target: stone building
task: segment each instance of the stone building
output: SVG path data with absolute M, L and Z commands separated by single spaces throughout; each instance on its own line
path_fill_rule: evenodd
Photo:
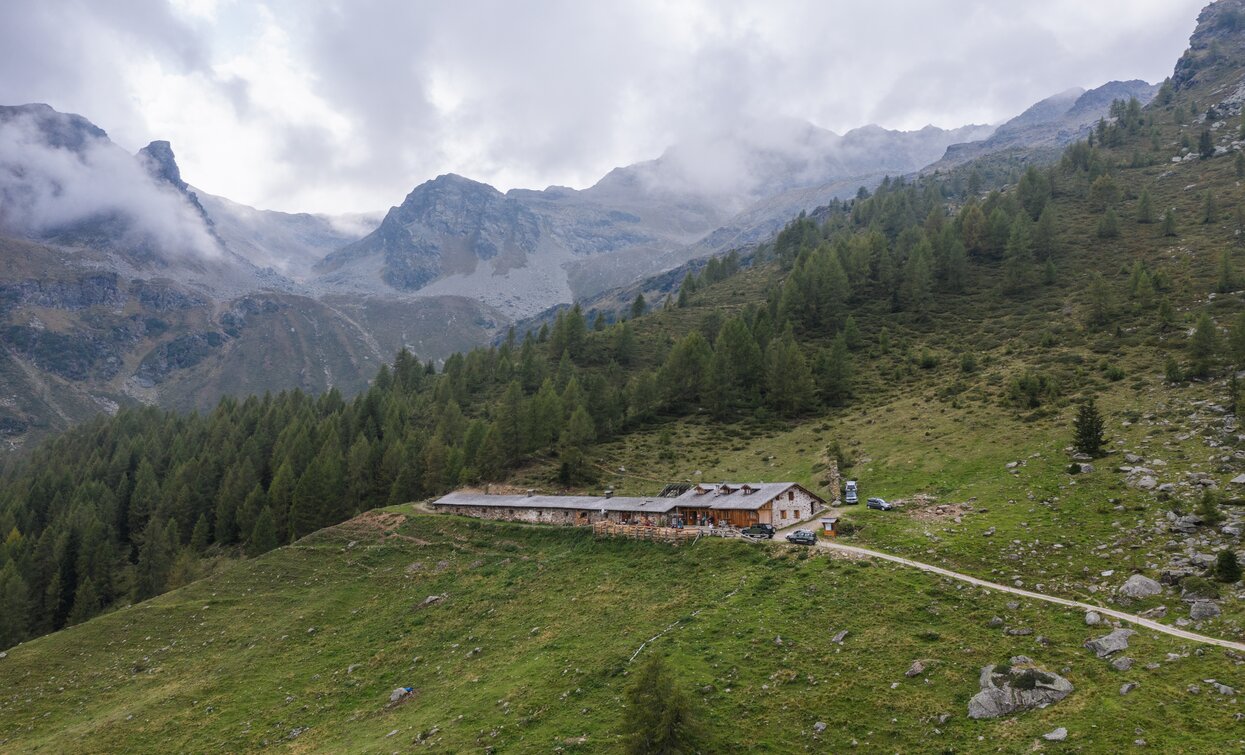
M 820 497 L 795 482 L 773 483 L 724 483 L 713 485 L 695 485 L 675 497 L 556 496 L 552 495 L 495 495 L 463 491 L 447 494 L 433 503 L 435 509 L 442 512 L 490 519 L 575 525 L 587 525 L 600 521 L 630 524 L 745 527 L 760 523 L 771 524 L 778 528 L 808 519 L 825 503 Z

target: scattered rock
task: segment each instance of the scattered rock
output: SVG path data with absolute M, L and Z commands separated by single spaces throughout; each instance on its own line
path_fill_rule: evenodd
M 938 721 L 939 725 L 944 725 L 953 717 L 951 713 L 946 713 L 944 712 L 938 716 Z
M 777 636 L 774 641 L 775 646 L 782 646 L 784 643 L 781 637 L 782 636 Z
M 391 693 L 389 700 L 392 704 L 398 702 L 408 697 L 414 691 L 410 688 L 404 687 L 399 687 L 394 689 Z
M 1162 586 L 1154 580 L 1139 574 L 1134 574 L 1117 590 L 1120 595 L 1130 598 L 1141 599 L 1161 594 Z
M 1161 605 L 1142 612 L 1138 615 L 1144 618 L 1156 619 L 1165 617 L 1167 613 L 1167 608 L 1165 605 Z
M 1050 741 L 1062 741 L 1066 740 L 1068 733 L 1067 729 L 1063 727 L 1059 727 L 1043 735 L 1043 739 Z
M 1094 626 L 1100 624 L 1102 620 L 1102 616 L 1097 612 L 1091 610 L 1086 613 L 1084 619 L 1086 626 Z
M 1004 633 L 1010 636 L 1027 636 L 1032 634 L 1033 630 L 1030 628 L 1009 628 Z
M 837 644 L 842 644 L 844 640 L 848 634 L 848 630 L 843 630 L 833 635 L 830 642 Z
M 1220 607 L 1212 601 L 1206 600 L 1199 600 L 1194 602 L 1190 608 L 1190 617 L 1194 620 L 1201 620 L 1213 618 L 1219 616 L 1221 612 Z
M 1245 485 L 1245 474 L 1240 474 L 1230 480 L 1230 483 L 1236 485 Z
M 994 535 L 996 531 L 996 527 L 990 527 L 983 532 L 983 536 L 990 537 Z
M 968 703 L 969 717 L 975 719 L 994 718 L 1020 712 L 1046 707 L 1064 698 L 1074 690 L 1073 685 L 1065 678 L 1035 666 L 1030 659 L 1020 655 L 1011 659 L 1010 666 L 989 665 L 983 668 L 979 680 L 981 689 Z
M 415 610 L 417 610 L 434 605 L 443 601 L 448 597 L 448 594 L 443 593 L 438 595 L 430 595 L 418 604 L 416 605 Z
M 905 672 L 905 677 L 912 678 L 918 676 L 924 672 L 926 668 L 924 663 L 920 660 L 916 660 L 911 665 L 909 669 Z
M 1140 686 L 1135 682 L 1128 682 L 1121 686 L 1120 691 L 1120 695 L 1126 695 Z
M 1003 626 L 1005 622 L 1001 617 L 995 616 L 988 621 L 986 626 L 989 628 L 999 628 Z
M 1091 463 L 1083 462 L 1081 463 L 1075 463 L 1072 465 L 1079 473 L 1084 474 L 1095 472 L 1095 466 Z
M 1201 686 L 1194 684 L 1190 684 L 1187 688 L 1187 692 L 1193 695 L 1197 695 L 1201 693 Z
M 1128 638 L 1136 633 L 1133 629 L 1115 629 L 1109 634 L 1099 638 L 1086 641 L 1085 647 L 1093 651 L 1100 658 L 1104 658 L 1114 653 L 1128 648 Z
M 318 631 L 316 627 L 311 627 L 309 628 L 308 628 L 306 633 L 310 635 L 314 634 Z
M 1130 670 L 1134 663 L 1134 660 L 1130 657 L 1120 657 L 1111 661 L 1111 665 L 1115 670 L 1123 672 Z
M 347 669 L 347 674 L 353 674 L 354 671 L 360 668 L 361 664 L 350 664 Z
M 1213 682 L 1212 685 L 1219 694 L 1227 696 L 1236 695 L 1236 689 L 1218 682 Z
M 827 727 L 826 723 L 819 721 L 814 724 L 813 729 L 816 734 L 820 734 L 824 732 Z
M 1158 482 L 1156 478 L 1150 475 L 1144 475 L 1132 482 L 1134 487 L 1143 490 L 1153 490 L 1158 486 Z
M 1016 601 L 1010 601 L 1005 604 L 1007 609 L 1013 611 L 1019 609 L 1020 603 Z

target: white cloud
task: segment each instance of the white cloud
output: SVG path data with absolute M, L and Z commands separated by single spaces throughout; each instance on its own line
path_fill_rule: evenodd
M 614 166 L 654 157 L 676 140 L 763 118 L 799 118 L 840 132 L 872 121 L 897 128 L 1001 121 L 1051 93 L 1121 78 L 1162 79 L 1182 51 L 1203 0 L 1054 0 L 1041 4 L 987 0 L 872 0 L 788 0 L 784 2 L 702 0 L 587 3 L 568 0 L 466 0 L 456 3 L 413 3 L 396 0 L 271 0 L 265 5 L 211 0 L 47 1 L 33 9 L 0 10 L 0 102 L 46 101 L 92 118 L 131 150 L 156 137 L 172 140 L 188 181 L 216 193 L 253 205 L 289 210 L 332 211 L 378 209 L 396 203 L 414 185 L 441 172 L 458 172 L 501 187 L 590 184 Z

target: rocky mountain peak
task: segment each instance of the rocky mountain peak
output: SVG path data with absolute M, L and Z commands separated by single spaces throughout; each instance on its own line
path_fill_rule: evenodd
M 172 185 L 182 191 L 187 191 L 187 185 L 182 179 L 170 142 L 162 140 L 153 141 L 137 153 L 137 157 L 152 177 Z
M 0 106 L 0 125 L 22 120 L 35 128 L 44 143 L 49 147 L 70 150 L 78 152 L 86 148 L 88 144 L 108 138 L 106 132 L 80 115 L 59 112 L 44 103 L 32 103 L 16 106 Z
M 1173 85 L 1179 89 L 1186 89 L 1195 85 L 1201 72 L 1216 64 L 1226 62 L 1236 65 L 1245 60 L 1245 0 L 1217 0 L 1200 11 L 1198 23 L 1190 38 L 1189 47 L 1177 63 L 1172 78 Z

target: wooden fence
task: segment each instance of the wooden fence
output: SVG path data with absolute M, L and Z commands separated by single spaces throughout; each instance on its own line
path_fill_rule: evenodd
M 694 541 L 701 533 L 695 529 L 684 529 L 636 525 L 627 525 L 604 521 L 600 521 L 593 524 L 594 536 L 599 537 L 620 537 L 632 539 L 671 543 L 677 545 L 683 542 Z

